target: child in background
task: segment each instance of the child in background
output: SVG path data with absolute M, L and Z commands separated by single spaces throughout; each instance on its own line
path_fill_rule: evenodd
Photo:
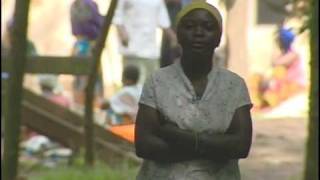
M 107 115 L 106 120 L 107 124 L 111 125 L 115 125 L 130 124 L 135 122 L 137 112 L 138 108 L 138 103 L 142 89 L 142 85 L 138 84 L 140 74 L 139 69 L 135 66 L 130 65 L 125 67 L 122 78 L 123 88 L 113 96 L 112 96 L 108 102 L 104 102 L 100 109 L 107 110 Z
M 57 91 L 60 89 L 58 89 L 58 85 L 57 78 L 53 75 L 43 75 L 39 77 L 39 82 L 42 93 L 43 96 L 55 103 L 67 108 L 70 108 L 71 103 L 69 99 Z

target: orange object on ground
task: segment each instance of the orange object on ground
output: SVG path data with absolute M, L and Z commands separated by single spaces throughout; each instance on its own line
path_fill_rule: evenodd
M 133 143 L 134 143 L 134 132 L 135 124 L 131 124 L 127 125 L 119 125 L 113 126 L 108 129 L 109 130 L 113 133 Z

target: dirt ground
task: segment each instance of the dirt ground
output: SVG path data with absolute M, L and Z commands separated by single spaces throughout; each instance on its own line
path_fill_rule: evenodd
M 253 139 L 253 143 L 250 154 L 248 158 L 240 161 L 240 167 L 243 180 L 300 180 L 302 176 L 304 164 L 304 158 L 305 142 L 307 135 L 307 120 L 304 118 L 299 118 L 295 119 L 291 118 L 287 118 L 267 120 L 260 120 L 253 118 L 254 135 Z

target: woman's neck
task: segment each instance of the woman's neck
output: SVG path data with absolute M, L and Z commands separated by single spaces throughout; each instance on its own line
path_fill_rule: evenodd
M 181 58 L 181 63 L 183 70 L 187 77 L 191 80 L 196 80 L 207 76 L 211 70 L 213 65 L 212 59 L 213 55 L 213 53 L 210 55 L 206 55 L 196 56 L 188 54 L 183 54 Z

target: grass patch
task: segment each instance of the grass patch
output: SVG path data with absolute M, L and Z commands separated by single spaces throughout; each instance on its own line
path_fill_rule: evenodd
M 38 161 L 31 159 L 26 159 L 20 162 L 19 170 L 19 174 L 23 177 L 25 177 L 29 180 L 135 180 L 137 174 L 140 166 L 134 163 L 129 160 L 125 160 L 121 162 L 117 163 L 113 163 L 109 166 L 106 162 L 96 159 L 95 165 L 91 168 L 85 166 L 84 158 L 84 153 L 81 149 L 79 153 L 73 160 L 72 165 L 68 165 L 68 161 L 63 161 L 57 164 L 56 163 L 56 167 L 52 167 L 44 166 L 43 161 L 39 160 Z
M 34 171 L 28 176 L 28 180 L 134 180 L 137 174 L 138 167 L 131 166 L 128 162 L 125 162 L 113 168 L 101 163 L 97 163 L 93 168 L 89 168 L 82 166 L 74 165 L 76 166 L 69 166 L 53 168 L 45 168 L 43 167 L 32 170 Z

